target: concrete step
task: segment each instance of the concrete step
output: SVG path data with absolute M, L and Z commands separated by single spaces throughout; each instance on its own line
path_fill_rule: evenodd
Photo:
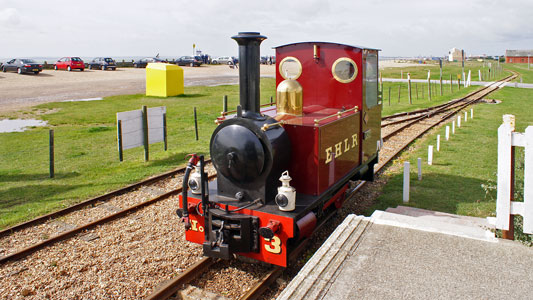
M 423 217 L 423 211 L 400 209 L 396 210 L 394 209 L 387 211 L 375 211 L 371 217 L 373 223 L 377 224 L 394 226 L 398 227 L 425 231 L 445 234 L 485 241 L 497 242 L 497 240 L 492 232 L 488 229 L 490 225 L 489 226 L 487 221 L 487 227 L 476 225 L 472 225 L 473 220 L 463 219 L 459 216 L 453 215 L 440 215 L 440 216 L 428 214 Z M 393 212 L 404 212 L 408 211 L 414 214 L 418 214 L 421 216 L 411 216 Z
M 289 299 L 293 300 L 298 299 L 318 299 L 327 291 L 329 286 L 333 283 L 344 261 L 351 255 L 355 255 L 355 251 L 370 221 L 369 219 L 362 216 L 350 215 L 337 228 L 321 247 L 317 251 L 285 289 L 277 299 Z
M 448 213 L 440 212 L 417 208 L 404 206 L 399 206 L 395 208 L 390 208 L 386 209 L 386 212 L 394 213 L 399 214 L 420 218 L 426 220 L 442 222 L 451 223 L 459 225 L 470 226 L 476 226 L 487 229 L 494 229 L 494 225 L 488 222 L 487 218 L 481 218 L 466 216 L 457 215 Z

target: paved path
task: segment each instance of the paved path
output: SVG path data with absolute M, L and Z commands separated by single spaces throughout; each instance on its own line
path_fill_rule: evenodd
M 458 216 L 414 209 L 414 213 L 407 212 L 410 208 L 387 212 L 379 212 L 371 218 L 350 215 L 346 219 L 307 263 L 283 292 L 278 299 L 463 299 L 531 299 L 533 284 L 533 249 L 516 242 L 497 240 L 484 234 L 480 224 L 487 224 L 485 219 Z
M 533 89 L 533 84 L 523 83 L 508 82 L 504 84 L 504 86 Z M 495 82 L 477 81 L 471 81 L 471 85 L 483 86 L 487 86 L 494 83 Z M 406 79 L 386 78 L 382 78 L 384 82 L 402 82 L 406 83 L 409 81 Z M 412 84 L 413 83 L 427 83 L 427 80 L 421 79 L 411 79 Z M 450 80 L 443 80 L 443 85 L 445 84 L 449 84 Z M 454 87 L 454 89 L 457 85 L 457 81 L 453 81 Z M 432 83 L 439 83 L 439 81 L 437 80 L 432 80 Z

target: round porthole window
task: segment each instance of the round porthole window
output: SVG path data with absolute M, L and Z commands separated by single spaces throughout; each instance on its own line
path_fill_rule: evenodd
M 342 83 L 347 83 L 351 82 L 356 78 L 358 73 L 358 69 L 356 63 L 352 59 L 345 57 L 337 59 L 334 63 L 332 67 L 332 74 L 336 80 Z
M 288 56 L 290 57 L 286 57 L 280 62 L 279 67 L 279 71 L 281 76 L 285 79 L 291 79 L 295 80 L 296 79 L 301 75 L 302 71 L 302 66 L 300 62 L 297 58 Z

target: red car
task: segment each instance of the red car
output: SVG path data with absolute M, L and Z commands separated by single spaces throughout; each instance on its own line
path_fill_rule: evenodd
M 54 64 L 54 69 L 56 70 L 61 69 L 65 69 L 68 71 L 70 71 L 74 69 L 79 69 L 80 71 L 84 71 L 85 65 L 82 59 L 78 57 L 64 57 L 60 59 Z

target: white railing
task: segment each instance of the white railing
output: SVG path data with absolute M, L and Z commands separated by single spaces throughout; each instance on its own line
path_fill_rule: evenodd
M 504 123 L 498 128 L 498 170 L 497 193 L 497 205 L 496 228 L 506 231 L 509 231 L 512 224 L 510 225 L 511 215 L 519 215 L 523 216 L 523 233 L 533 234 L 533 126 L 526 127 L 525 133 L 515 132 L 514 119 L 514 115 L 503 115 Z M 514 192 L 514 147 L 525 147 L 524 176 L 524 197 L 523 202 L 512 201 Z

